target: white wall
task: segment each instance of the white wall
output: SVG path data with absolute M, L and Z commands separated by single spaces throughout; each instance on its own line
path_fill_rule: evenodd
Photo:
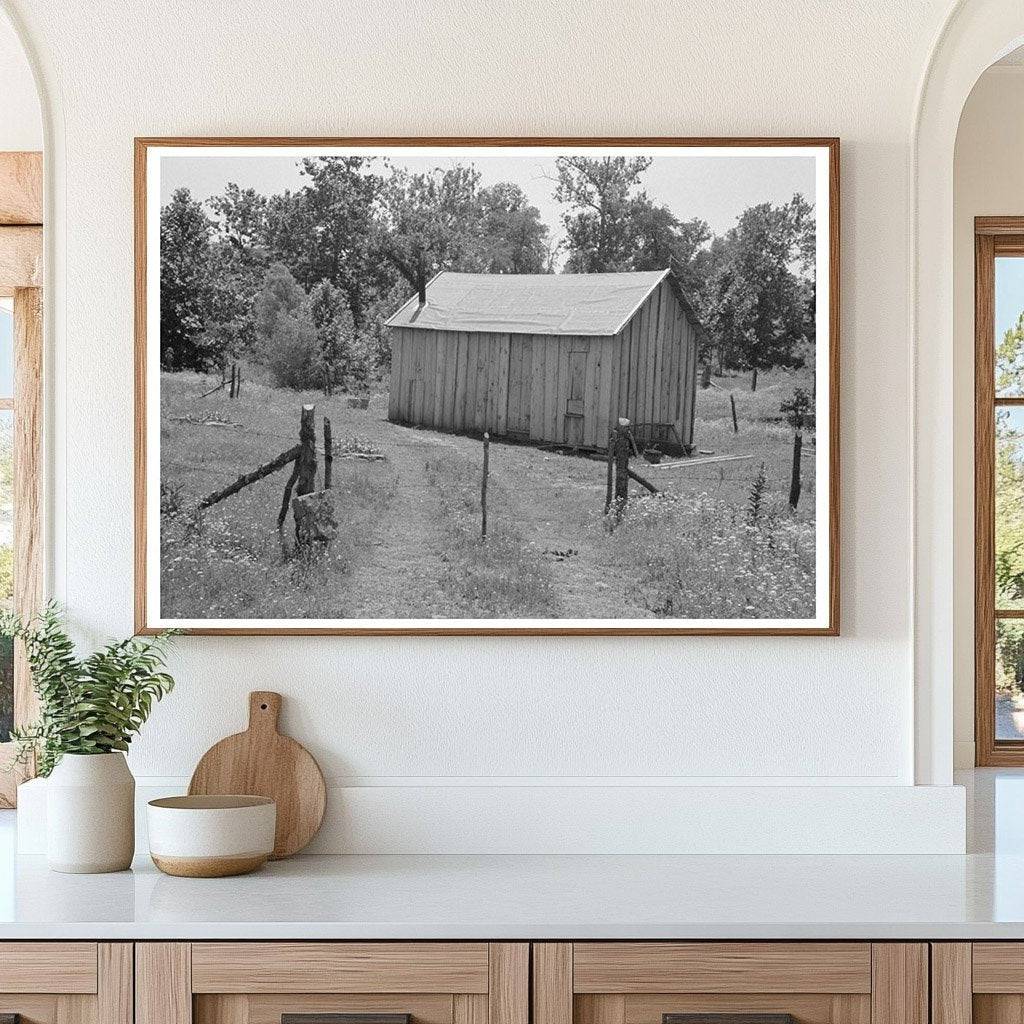
M 277 639 L 193 638 L 180 641 L 173 665 L 180 686 L 133 749 L 132 766 L 142 776 L 180 779 L 210 742 L 241 724 L 246 691 L 260 686 L 286 693 L 286 726 L 308 743 L 335 784 L 417 792 L 424 807 L 465 786 L 657 783 L 705 785 L 906 786 L 913 781 L 913 684 L 911 660 L 911 357 L 909 341 L 908 158 L 914 97 L 947 0 L 900 0 L 887 4 L 719 0 L 715 3 L 557 4 L 520 0 L 501 5 L 358 0 L 343 5 L 298 0 L 143 6 L 122 0 L 54 6 L 4 0 L 26 32 L 54 113 L 50 204 L 52 586 L 82 630 L 95 638 L 132 629 L 132 137 L 136 135 L 554 134 L 835 135 L 843 137 L 842 499 L 842 637 L 838 639 Z
M 5 16 L 0 12 L 0 151 L 40 151 L 43 146 L 42 122 L 37 90 L 25 53 L 13 27 Z
M 954 166 L 954 305 L 955 313 L 954 358 L 955 446 L 954 450 L 955 530 L 955 576 L 963 583 L 954 590 L 954 671 L 955 747 L 958 768 L 974 765 L 974 596 L 972 584 L 974 568 L 974 218 L 980 215 L 1024 215 L 1024 65 L 1004 65 L 991 68 L 980 77 L 964 108 L 957 137 Z

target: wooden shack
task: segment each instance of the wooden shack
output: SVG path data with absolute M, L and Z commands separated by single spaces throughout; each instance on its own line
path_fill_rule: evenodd
M 493 436 L 603 450 L 619 417 L 629 418 L 640 441 L 684 448 L 692 445 L 696 386 L 699 324 L 673 272 L 664 271 L 590 274 L 504 275 L 441 272 L 427 285 L 425 306 L 414 296 L 387 321 L 391 336 L 392 362 L 388 416 L 391 421 L 458 433 L 490 432 Z

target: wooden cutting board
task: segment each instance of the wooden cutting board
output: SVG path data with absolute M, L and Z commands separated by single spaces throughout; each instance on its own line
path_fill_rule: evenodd
M 282 703 L 281 694 L 261 691 L 249 694 L 249 723 L 246 731 L 229 736 L 215 744 L 200 760 L 193 774 L 188 791 L 190 795 L 237 794 L 262 796 L 274 799 L 277 805 L 277 817 L 275 843 L 272 859 L 280 859 L 298 853 L 313 839 L 320 827 L 325 812 L 326 792 L 324 780 L 317 762 L 297 741 L 278 732 L 278 721 Z

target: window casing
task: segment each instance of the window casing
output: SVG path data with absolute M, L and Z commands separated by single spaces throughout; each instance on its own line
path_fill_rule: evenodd
M 975 567 L 976 763 L 980 766 L 1024 766 L 1024 217 L 976 218 L 975 229 Z

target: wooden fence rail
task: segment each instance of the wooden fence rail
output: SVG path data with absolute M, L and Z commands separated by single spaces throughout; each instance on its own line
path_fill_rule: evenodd
M 248 473 L 240 475 L 234 483 L 205 497 L 199 502 L 198 509 L 203 510 L 227 498 L 252 484 L 281 469 L 299 457 L 301 446 L 297 445 L 281 454 L 269 462 Z

